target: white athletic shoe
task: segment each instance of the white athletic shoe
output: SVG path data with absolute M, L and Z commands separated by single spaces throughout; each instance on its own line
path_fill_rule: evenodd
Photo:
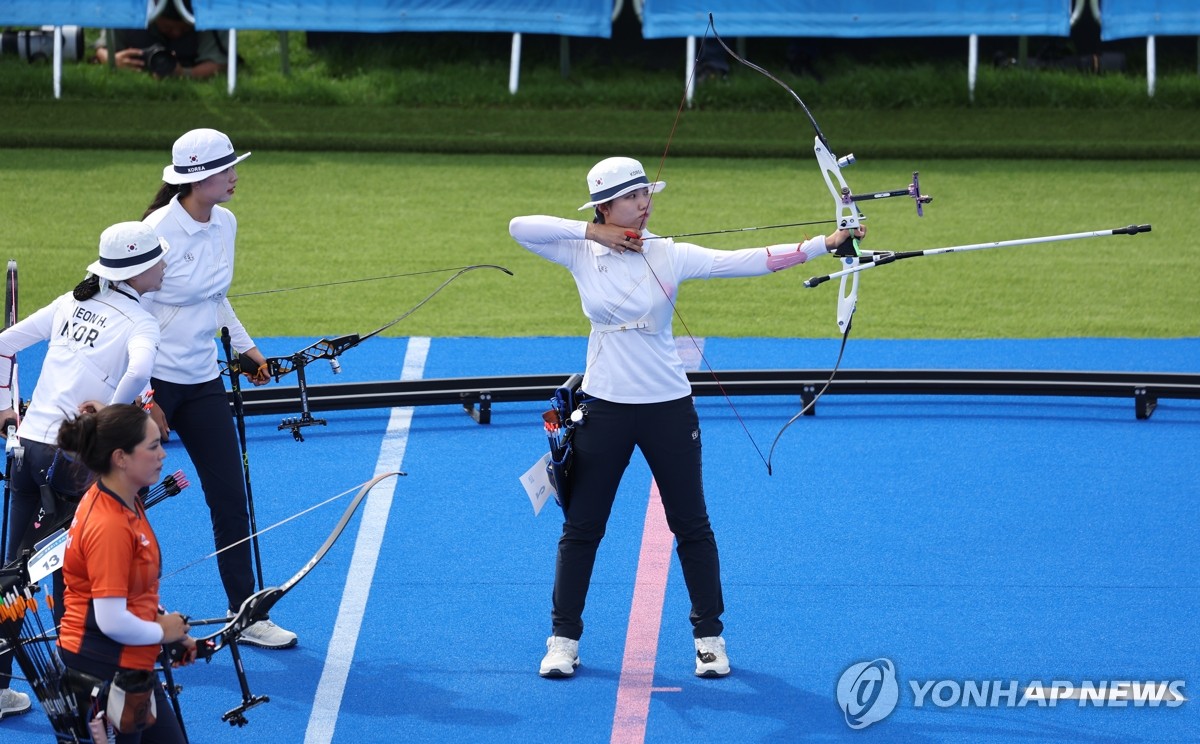
M 298 641 L 296 634 L 281 627 L 269 620 L 262 620 L 248 626 L 238 638 L 237 643 L 245 645 L 249 645 L 267 649 L 286 649 L 296 646 Z
M 24 693 L 6 688 L 0 691 L 0 719 L 13 715 L 17 715 L 27 713 L 32 707 L 30 697 Z
M 695 638 L 696 662 L 695 675 L 699 677 L 722 677 L 730 674 L 730 666 L 724 639 L 718 635 L 717 637 Z
M 540 665 L 539 674 L 543 677 L 572 677 L 580 663 L 578 652 L 578 640 L 557 636 L 551 636 L 546 641 L 547 651 Z

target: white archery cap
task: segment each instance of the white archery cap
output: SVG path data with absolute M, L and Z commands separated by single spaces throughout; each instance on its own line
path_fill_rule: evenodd
M 163 181 L 169 184 L 178 185 L 197 182 L 233 166 L 250 156 L 249 152 L 237 157 L 229 137 L 217 130 L 201 128 L 189 131 L 176 140 L 172 149 L 172 164 L 164 167 Z
M 87 267 L 87 272 L 112 281 L 122 281 L 139 275 L 152 267 L 163 258 L 169 249 L 169 245 L 158 237 L 152 227 L 145 222 L 134 221 L 115 224 L 104 230 L 100 238 L 98 259 Z
M 626 157 L 612 157 L 599 162 L 588 173 L 587 180 L 591 201 L 581 206 L 578 211 L 587 209 L 612 200 L 637 189 L 648 188 L 651 194 L 661 192 L 667 184 L 662 181 L 650 183 L 640 161 Z

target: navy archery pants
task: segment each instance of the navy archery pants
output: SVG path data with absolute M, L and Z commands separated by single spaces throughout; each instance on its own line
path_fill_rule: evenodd
M 172 435 L 182 442 L 199 477 L 211 518 L 215 546 L 218 551 L 242 541 L 217 556 L 218 568 L 231 610 L 236 610 L 255 588 L 251 548 L 247 497 L 240 451 L 230 406 L 225 389 L 219 377 L 200 384 L 179 384 L 151 378 L 155 404 L 162 408 Z
M 651 404 L 623 404 L 588 398 L 586 423 L 575 432 L 572 476 L 572 493 L 558 549 L 552 611 L 553 634 L 578 640 L 583 632 L 582 614 L 598 547 L 604 535 L 615 496 L 635 446 L 642 452 L 657 483 L 668 525 L 676 540 L 676 547 L 692 606 L 690 617 L 695 638 L 721 635 L 723 628 L 720 617 L 724 611 L 717 546 L 706 509 L 702 479 L 701 439 L 697 414 L 691 397 Z

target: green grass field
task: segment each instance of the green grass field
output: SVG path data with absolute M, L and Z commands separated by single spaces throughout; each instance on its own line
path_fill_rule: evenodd
M 860 160 L 846 176 L 860 192 L 900 187 L 917 167 L 925 190 L 936 198 L 923 219 L 917 219 L 909 201 L 897 199 L 870 205 L 868 248 L 904 250 L 1111 228 L 1135 222 L 1155 224 L 1153 233 L 921 258 L 864 273 L 855 328 L 857 337 L 900 338 L 1042 337 L 1098 336 L 1173 337 L 1197 335 L 1200 301 L 1194 287 L 1198 216 L 1193 187 L 1200 176 L 1198 161 Z M 524 251 L 506 233 L 511 216 L 538 213 L 580 218 L 575 208 L 585 200 L 584 174 L 598 156 L 549 156 L 302 152 L 259 150 L 239 168 L 239 191 L 230 205 L 239 218 L 238 271 L 233 293 L 484 263 L 503 264 L 516 275 L 472 271 L 391 332 L 396 335 L 582 335 L 587 331 L 567 272 Z M 99 231 L 112 222 L 139 217 L 157 186 L 166 154 L 146 151 L 10 149 L 0 151 L 0 194 L 4 252 L 21 266 L 22 308 L 27 313 L 73 285 L 94 257 Z M 656 200 L 652 229 L 667 234 L 831 217 L 832 201 L 812 158 L 762 159 L 680 158 L 668 158 L 662 176 L 670 185 Z M 682 289 L 680 311 L 692 332 L 699 335 L 828 337 L 834 335 L 835 285 L 805 289 L 802 279 L 837 268 L 831 258 L 817 264 L 757 279 L 694 282 Z M 234 299 L 241 317 L 255 335 L 315 336 L 368 330 L 402 313 L 449 275 L 434 274 Z M 733 248 L 800 239 L 800 228 L 697 239 L 712 248 Z M 652 173 L 657 169 L 657 154 L 636 152 Z
M 222 79 L 204 83 L 165 81 L 90 65 L 68 67 L 61 101 L 52 98 L 49 67 L 0 58 L 0 248 L 21 265 L 21 308 L 27 313 L 74 285 L 95 253 L 99 232 L 113 222 L 141 217 L 179 133 L 204 125 L 227 131 L 240 151 L 253 150 L 231 207 L 241 220 L 236 293 L 487 263 L 508 266 L 516 275 L 473 271 L 391 332 L 398 335 L 580 335 L 588 330 L 567 272 L 525 252 L 506 235 L 510 217 L 539 212 L 578 219 L 587 168 L 609 154 L 630 154 L 656 173 L 683 93 L 680 72 L 631 55 L 614 62 L 577 52 L 569 78 L 559 76 L 556 38 L 529 39 L 519 95 L 508 95 L 505 39 L 416 34 L 345 53 L 313 53 L 298 34 L 287 35 L 292 75 L 282 75 L 279 34 L 243 31 L 238 48 L 247 61 L 232 99 Z M 921 221 L 904 199 L 870 205 L 868 248 L 907 250 L 1153 223 L 1154 233 L 916 259 L 863 273 L 856 336 L 886 338 L 1053 337 L 1076 336 L 1180 337 L 1197 335 L 1200 301 L 1194 288 L 1200 156 L 1200 77 L 1186 67 L 1164 65 L 1156 97 L 1147 99 L 1141 70 L 1111 76 L 982 67 L 974 103 L 967 99 L 964 65 L 907 59 L 872 65 L 834 57 L 821 60 L 823 82 L 782 72 L 781 45 L 754 41 L 749 56 L 782 75 L 809 103 L 836 151 L 859 156 L 846 178 L 858 192 L 899 188 L 916 169 L 935 201 Z M 829 218 L 833 205 L 812 157 L 812 129 L 790 97 L 765 78 L 736 67 L 727 79 L 701 85 L 671 139 L 652 229 L 667 234 Z M 694 334 L 833 337 L 836 286 L 804 289 L 802 279 L 837 268 L 831 258 L 812 266 L 751 280 L 695 282 L 682 291 L 680 311 Z M 240 315 L 256 335 L 314 336 L 368 330 L 402 313 L 450 274 L 425 275 L 234 299 Z M 805 234 L 793 229 L 698 239 L 704 246 L 730 248 L 798 240 Z

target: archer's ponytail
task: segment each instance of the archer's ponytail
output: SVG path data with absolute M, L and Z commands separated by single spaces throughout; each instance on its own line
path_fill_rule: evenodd
M 73 298 L 78 301 L 84 301 L 93 297 L 99 293 L 100 289 L 100 277 L 93 274 L 90 274 L 73 289 Z
M 169 203 L 174 196 L 178 194 L 180 198 L 187 196 L 192 191 L 192 184 L 189 183 L 180 185 L 170 184 L 164 182 L 141 218 L 143 220 L 155 211 Z
M 114 404 L 105 407 L 95 414 L 86 414 L 64 421 L 60 426 L 57 438 L 57 446 L 67 452 L 74 453 L 75 459 L 92 472 L 103 475 L 109 473 L 112 468 L 112 453 L 119 449 L 129 453 L 145 439 L 146 423 L 149 419 L 145 411 L 139 406 L 127 404 Z

